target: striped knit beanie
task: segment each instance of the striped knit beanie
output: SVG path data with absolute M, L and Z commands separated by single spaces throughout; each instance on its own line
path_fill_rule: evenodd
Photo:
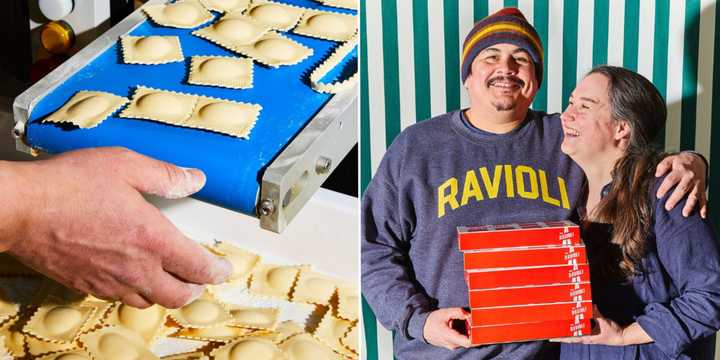
M 513 44 L 523 49 L 529 53 L 534 63 L 536 76 L 539 86 L 542 81 L 543 69 L 543 50 L 541 41 L 535 29 L 526 19 L 518 8 L 504 8 L 476 23 L 471 31 L 465 38 L 461 60 L 462 65 L 461 70 L 463 84 L 470 73 L 471 65 L 476 56 L 484 49 L 495 44 L 504 43 Z

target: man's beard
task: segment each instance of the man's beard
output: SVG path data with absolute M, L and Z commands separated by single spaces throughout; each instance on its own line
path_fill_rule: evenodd
M 497 112 L 498 111 L 510 111 L 515 109 L 517 104 L 517 102 L 512 100 L 498 100 L 500 101 L 496 101 L 492 102 L 492 106 L 494 106 Z
M 525 83 L 524 81 L 516 76 L 497 76 L 492 78 L 488 80 L 487 85 L 489 87 L 500 81 L 504 81 L 513 83 L 520 88 L 524 87 Z M 509 100 L 501 100 L 493 101 L 491 105 L 495 107 L 496 111 L 509 111 L 514 109 L 517 104 L 517 100 Z

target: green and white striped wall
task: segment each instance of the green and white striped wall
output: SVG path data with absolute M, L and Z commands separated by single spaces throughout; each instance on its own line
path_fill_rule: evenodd
M 459 79 L 459 56 L 464 36 L 476 21 L 505 6 L 518 6 L 540 33 L 546 51 L 545 78 L 533 105 L 535 109 L 559 112 L 566 106 L 569 95 L 578 80 L 595 65 L 608 63 L 634 69 L 654 82 L 668 102 L 669 117 L 664 137 L 666 150 L 695 149 L 711 161 L 709 195 L 714 208 L 711 215 L 715 224 L 720 224 L 720 97 L 720 16 L 716 16 L 716 0 L 393 0 L 361 0 L 361 185 L 365 189 L 387 147 L 403 128 L 418 121 L 469 105 Z M 363 300 L 364 359 L 392 359 L 392 335 L 377 322 L 367 304 Z M 718 88 L 718 96 L 713 96 L 713 87 Z

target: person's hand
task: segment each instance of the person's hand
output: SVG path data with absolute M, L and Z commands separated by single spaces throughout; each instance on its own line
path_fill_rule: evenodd
M 69 287 L 109 300 L 119 300 L 134 307 L 145 308 L 155 303 L 170 308 L 181 307 L 201 294 L 205 283 L 222 283 L 232 272 L 232 266 L 227 260 L 214 256 L 207 250 L 182 234 L 157 208 L 145 201 L 141 193 L 152 194 L 170 198 L 186 197 L 204 187 L 205 177 L 200 170 L 181 168 L 119 148 L 98 148 L 70 152 L 42 161 L 5 163 L 5 178 L 14 182 L 8 186 L 18 194 L 12 208 L 14 220 L 0 228 L 0 236 L 8 247 L 8 253 L 27 265 Z
M 622 327 L 612 320 L 604 317 L 597 309 L 597 307 L 594 307 L 594 322 L 593 335 L 570 337 L 551 339 L 551 341 L 568 343 L 595 344 L 617 346 L 621 346 L 625 345 L 624 332 Z
M 426 319 L 423 330 L 423 335 L 426 341 L 430 344 L 452 350 L 462 347 L 466 348 L 472 346 L 469 337 L 460 333 L 451 327 L 453 320 L 467 320 L 471 316 L 462 308 L 457 308 L 444 308 L 436 310 L 430 313 Z
M 656 170 L 656 178 L 670 172 L 663 181 L 656 194 L 657 198 L 662 198 L 673 186 L 677 185 L 675 189 L 665 204 L 665 209 L 669 211 L 673 208 L 687 195 L 687 200 L 682 212 L 685 217 L 689 216 L 693 209 L 699 208 L 701 217 L 706 219 L 707 213 L 707 200 L 705 190 L 706 174 L 707 170 L 705 162 L 696 154 L 688 152 L 680 152 L 679 154 L 668 156 L 659 163 Z

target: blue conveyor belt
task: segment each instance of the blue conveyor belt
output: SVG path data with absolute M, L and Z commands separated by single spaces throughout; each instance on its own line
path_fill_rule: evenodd
M 201 168 L 207 176 L 207 184 L 195 197 L 199 199 L 248 214 L 254 214 L 262 171 L 332 96 L 313 91 L 307 84 L 308 74 L 340 43 L 297 35 L 287 32 L 283 34 L 313 49 L 315 54 L 296 65 L 271 68 L 254 63 L 254 88 L 241 90 L 186 84 L 191 55 L 212 55 L 233 56 L 237 55 L 206 40 L 190 34 L 195 29 L 178 29 L 159 26 L 147 20 L 128 34 L 137 36 L 152 35 L 178 35 L 186 61 L 159 65 L 132 65 L 122 63 L 119 41 L 38 102 L 30 115 L 26 133 L 28 143 L 35 148 L 53 154 L 81 148 L 104 146 L 123 146 L 155 158 L 171 162 L 181 166 Z M 50 123 L 40 123 L 42 119 L 58 109 L 79 90 L 105 91 L 129 98 L 137 85 L 257 104 L 263 106 L 259 118 L 247 140 L 207 131 L 173 126 L 145 120 L 110 117 L 94 129 L 82 129 Z M 310 0 L 282 0 L 281 2 L 307 7 L 342 12 L 349 11 L 321 6 Z M 344 66 L 338 66 L 327 78 L 337 76 Z M 357 57 L 357 48 L 344 62 Z

